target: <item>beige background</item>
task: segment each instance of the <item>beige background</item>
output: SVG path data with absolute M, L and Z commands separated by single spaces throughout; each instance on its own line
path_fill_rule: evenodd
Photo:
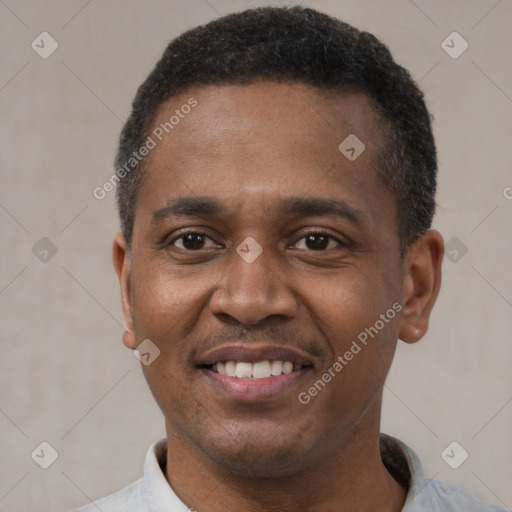
M 0 234 L 1 252 L 0 291 L 0 510 L 14 512 L 52 512 L 65 510 L 111 492 L 139 477 L 147 447 L 164 433 L 162 416 L 149 394 L 136 359 L 121 343 L 122 323 L 117 284 L 110 262 L 110 245 L 117 226 L 112 192 L 101 202 L 91 192 L 111 175 L 115 144 L 137 86 L 145 78 L 169 40 L 186 29 L 218 16 L 260 3 L 240 0 L 140 1 L 60 0 L 0 0 Z M 455 236 L 468 250 L 456 263 L 444 258 L 444 285 L 426 337 L 416 346 L 401 344 L 387 384 L 382 429 L 403 439 L 420 454 L 427 476 L 453 483 L 490 502 L 512 507 L 512 438 L 512 293 L 511 248 L 512 189 L 511 159 L 512 123 L 512 2 L 508 0 L 391 0 L 324 0 L 306 3 L 378 35 L 421 84 L 433 113 L 440 160 L 439 210 L 434 224 L 448 240 Z M 60 453 L 55 463 L 44 471 L 31 459 L 31 452 L 44 440 Z M 454 440 L 469 452 L 469 458 L 455 471 L 439 455 Z M 45 30 L 60 44 L 56 52 L 44 60 L 31 48 L 31 42 Z M 440 45 L 452 31 L 458 31 L 470 46 L 457 60 L 450 57 Z M 44 264 L 31 249 L 44 236 L 56 245 L 57 253 Z

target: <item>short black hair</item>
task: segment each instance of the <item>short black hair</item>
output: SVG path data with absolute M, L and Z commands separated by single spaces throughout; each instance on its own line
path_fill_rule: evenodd
M 325 90 L 356 90 L 369 95 L 382 122 L 385 148 L 379 156 L 378 172 L 383 183 L 392 190 L 396 198 L 401 255 L 420 236 L 430 228 L 435 209 L 437 158 L 430 117 L 422 93 L 408 72 L 394 61 L 387 47 L 373 35 L 311 8 L 295 7 L 262 7 L 228 15 L 187 31 L 169 43 L 153 70 L 139 88 L 133 102 L 131 114 L 122 130 L 116 160 L 116 168 L 120 170 L 148 138 L 148 131 L 162 103 L 194 86 L 235 84 L 244 85 L 261 80 L 307 84 Z M 118 181 L 117 202 L 123 235 L 130 249 L 132 239 L 137 197 L 147 158 L 138 162 Z

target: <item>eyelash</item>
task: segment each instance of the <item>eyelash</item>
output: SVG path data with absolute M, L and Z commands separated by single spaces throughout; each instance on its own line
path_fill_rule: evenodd
M 176 237 L 167 244 L 168 246 L 172 246 L 176 241 L 181 239 L 188 235 L 200 235 L 210 239 L 213 240 L 205 231 L 199 229 L 195 229 L 196 230 L 181 233 L 180 235 Z M 191 252 L 195 252 L 193 251 L 188 251 Z
M 340 240 L 329 232 L 321 229 L 317 229 L 303 234 L 294 244 L 305 238 L 310 235 L 320 235 L 328 237 L 330 240 L 334 240 L 338 245 L 340 247 L 346 247 L 349 245 Z M 206 231 L 199 229 L 195 229 L 195 230 L 182 233 L 170 241 L 166 246 L 173 246 L 175 242 L 179 240 L 188 235 L 198 235 L 203 236 L 211 240 L 213 240 Z M 179 249 L 189 252 L 198 252 L 202 249 L 195 250 Z M 325 251 L 329 249 L 322 249 Z
M 321 229 L 316 230 L 305 233 L 299 238 L 295 244 L 299 241 L 304 239 L 305 238 L 310 235 L 319 235 L 327 237 L 330 240 L 332 240 L 336 242 L 338 246 L 338 248 L 344 248 L 348 246 L 347 243 L 345 243 L 338 238 L 333 235 L 329 232 L 325 230 Z M 324 249 L 321 251 L 314 251 L 316 252 L 320 252 L 330 250 L 328 249 Z

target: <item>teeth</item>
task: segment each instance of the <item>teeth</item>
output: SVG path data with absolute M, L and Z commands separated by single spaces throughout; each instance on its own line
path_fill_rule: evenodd
M 271 372 L 270 365 L 269 361 L 262 361 L 260 362 L 254 363 L 252 366 L 252 376 L 257 379 L 260 378 L 267 378 L 271 376 Z
M 245 379 L 256 379 L 267 378 L 271 376 L 277 376 L 283 374 L 290 374 L 291 372 L 300 370 L 301 366 L 288 361 L 272 361 L 264 360 L 254 363 L 229 361 L 225 362 L 219 362 L 213 365 L 213 370 L 223 375 Z
M 227 376 L 234 377 L 236 376 L 236 363 L 233 361 L 227 361 L 225 365 L 225 371 Z
M 237 362 L 236 365 L 236 377 L 239 378 L 248 378 L 252 376 L 252 369 L 253 365 L 251 363 L 241 362 Z
M 283 362 L 281 361 L 272 361 L 271 364 L 271 374 L 275 376 L 281 374 L 283 369 Z
M 284 362 L 283 367 L 283 372 L 284 374 L 288 374 L 292 372 L 293 370 L 293 363 L 289 362 Z

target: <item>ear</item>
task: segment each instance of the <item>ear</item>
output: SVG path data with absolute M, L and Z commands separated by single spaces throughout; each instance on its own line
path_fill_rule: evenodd
M 120 233 L 114 238 L 113 247 L 113 264 L 119 280 L 121 292 L 122 308 L 125 321 L 126 329 L 123 335 L 123 343 L 129 348 L 134 350 L 137 346 L 134 328 L 134 324 L 131 305 L 131 266 L 130 255 L 124 238 Z
M 444 252 L 444 242 L 440 233 L 434 230 L 430 230 L 419 238 L 410 248 L 404 258 L 404 280 L 402 304 L 403 308 L 400 327 L 399 338 L 408 343 L 413 343 L 419 341 L 427 331 L 429 318 L 433 307 L 438 295 L 441 283 L 441 269 Z

